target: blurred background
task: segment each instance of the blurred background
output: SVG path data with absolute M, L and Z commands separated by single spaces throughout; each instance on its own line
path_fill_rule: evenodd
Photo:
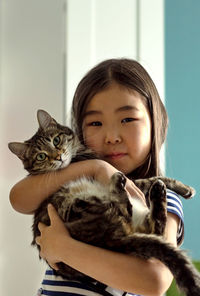
M 23 141 L 31 136 L 37 129 L 36 113 L 38 109 L 45 109 L 60 122 L 67 124 L 69 119 L 71 102 L 75 88 L 82 77 L 92 66 L 105 59 L 115 57 L 126 57 L 138 60 L 147 70 L 153 79 L 166 106 L 168 111 L 170 123 L 167 141 L 162 156 L 162 166 L 165 170 L 167 176 L 178 179 L 194 187 L 197 193 L 194 199 L 190 201 L 184 201 L 185 225 L 185 239 L 183 247 L 195 261 L 200 261 L 200 240 L 199 236 L 200 214 L 200 186 L 199 173 L 200 159 L 199 155 L 200 149 L 200 99 L 199 91 L 200 69 L 200 0 L 41 0 L 0 0 L 0 168 L 0 295 L 13 296 L 37 295 L 46 265 L 38 260 L 38 253 L 30 245 L 32 238 L 31 231 L 32 217 L 15 212 L 9 202 L 9 192 L 12 186 L 26 175 L 21 163 L 7 148 L 7 143 L 11 141 Z

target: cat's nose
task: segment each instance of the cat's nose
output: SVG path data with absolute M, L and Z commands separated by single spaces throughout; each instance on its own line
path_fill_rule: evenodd
M 56 157 L 56 160 L 62 161 L 61 153 L 60 155 L 59 153 Z

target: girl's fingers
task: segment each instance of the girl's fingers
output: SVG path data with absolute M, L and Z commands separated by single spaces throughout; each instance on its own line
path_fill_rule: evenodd
M 47 226 L 41 222 L 38 223 L 38 228 L 40 232 L 44 231 L 42 230 L 45 229 Z
M 52 268 L 52 269 L 56 270 L 60 270 L 59 269 L 56 263 L 54 263 L 48 262 L 48 263 Z
M 41 241 L 41 237 L 39 235 L 38 238 L 37 236 L 35 240 L 37 245 L 40 245 Z
M 44 259 L 45 260 L 46 260 L 42 250 L 41 241 L 41 236 L 37 236 L 39 237 L 36 237 L 35 241 L 38 246 L 39 244 L 40 248 L 40 257 Z
M 146 207 L 146 199 L 143 193 L 132 181 L 128 179 L 127 182 L 126 188 L 129 193 L 131 196 L 131 197 L 140 199 Z
M 48 213 L 50 220 L 50 226 L 53 222 L 54 223 L 59 221 L 60 223 L 60 218 L 56 210 L 52 204 L 48 204 L 48 208 L 46 209 L 48 209 Z
M 60 219 L 55 209 L 52 204 L 49 204 L 48 207 L 48 213 L 50 220 L 50 225 L 54 222 L 58 221 L 58 218 L 60 221 Z M 38 223 L 38 228 L 40 232 L 41 233 L 47 226 L 48 228 L 48 226 L 41 222 Z

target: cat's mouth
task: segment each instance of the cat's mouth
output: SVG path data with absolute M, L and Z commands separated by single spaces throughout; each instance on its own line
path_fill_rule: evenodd
M 69 159 L 65 159 L 67 160 L 63 160 L 61 163 L 59 168 L 61 169 L 67 167 L 69 164 L 71 160 Z

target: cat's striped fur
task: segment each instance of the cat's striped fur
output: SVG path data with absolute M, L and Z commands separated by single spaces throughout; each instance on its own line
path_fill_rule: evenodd
M 33 231 L 33 245 L 35 245 L 35 238 L 40 234 L 37 226 L 40 221 L 48 225 L 49 219 L 47 212 L 47 204 L 52 203 L 60 215 L 71 235 L 75 238 L 84 242 L 104 248 L 133 255 L 143 258 L 149 258 L 154 257 L 160 260 L 170 269 L 174 276 L 180 289 L 187 295 L 195 296 L 200 295 L 200 276 L 185 253 L 165 241 L 162 235 L 164 234 L 167 216 L 166 207 L 166 187 L 176 192 L 186 198 L 191 198 L 195 191 L 190 187 L 181 183 L 181 182 L 164 177 L 154 177 L 149 179 L 135 180 L 135 184 L 143 191 L 146 197 L 149 208 L 145 207 L 135 199 L 128 196 L 125 187 L 126 179 L 124 175 L 120 172 L 113 175 L 108 186 L 103 185 L 96 181 L 84 177 L 76 181 L 73 181 L 63 186 L 54 194 L 44 201 L 36 211 L 34 216 Z M 31 174 L 39 174 L 63 168 L 73 162 L 95 157 L 94 153 L 80 144 L 78 137 L 74 134 L 72 130 L 57 123 L 47 112 L 39 110 L 38 114 L 39 128 L 35 135 L 29 140 L 22 143 L 10 143 L 8 148 L 22 160 L 25 169 Z M 59 269 L 58 274 L 69 279 L 78 280 L 94 280 L 62 263 L 58 263 Z

